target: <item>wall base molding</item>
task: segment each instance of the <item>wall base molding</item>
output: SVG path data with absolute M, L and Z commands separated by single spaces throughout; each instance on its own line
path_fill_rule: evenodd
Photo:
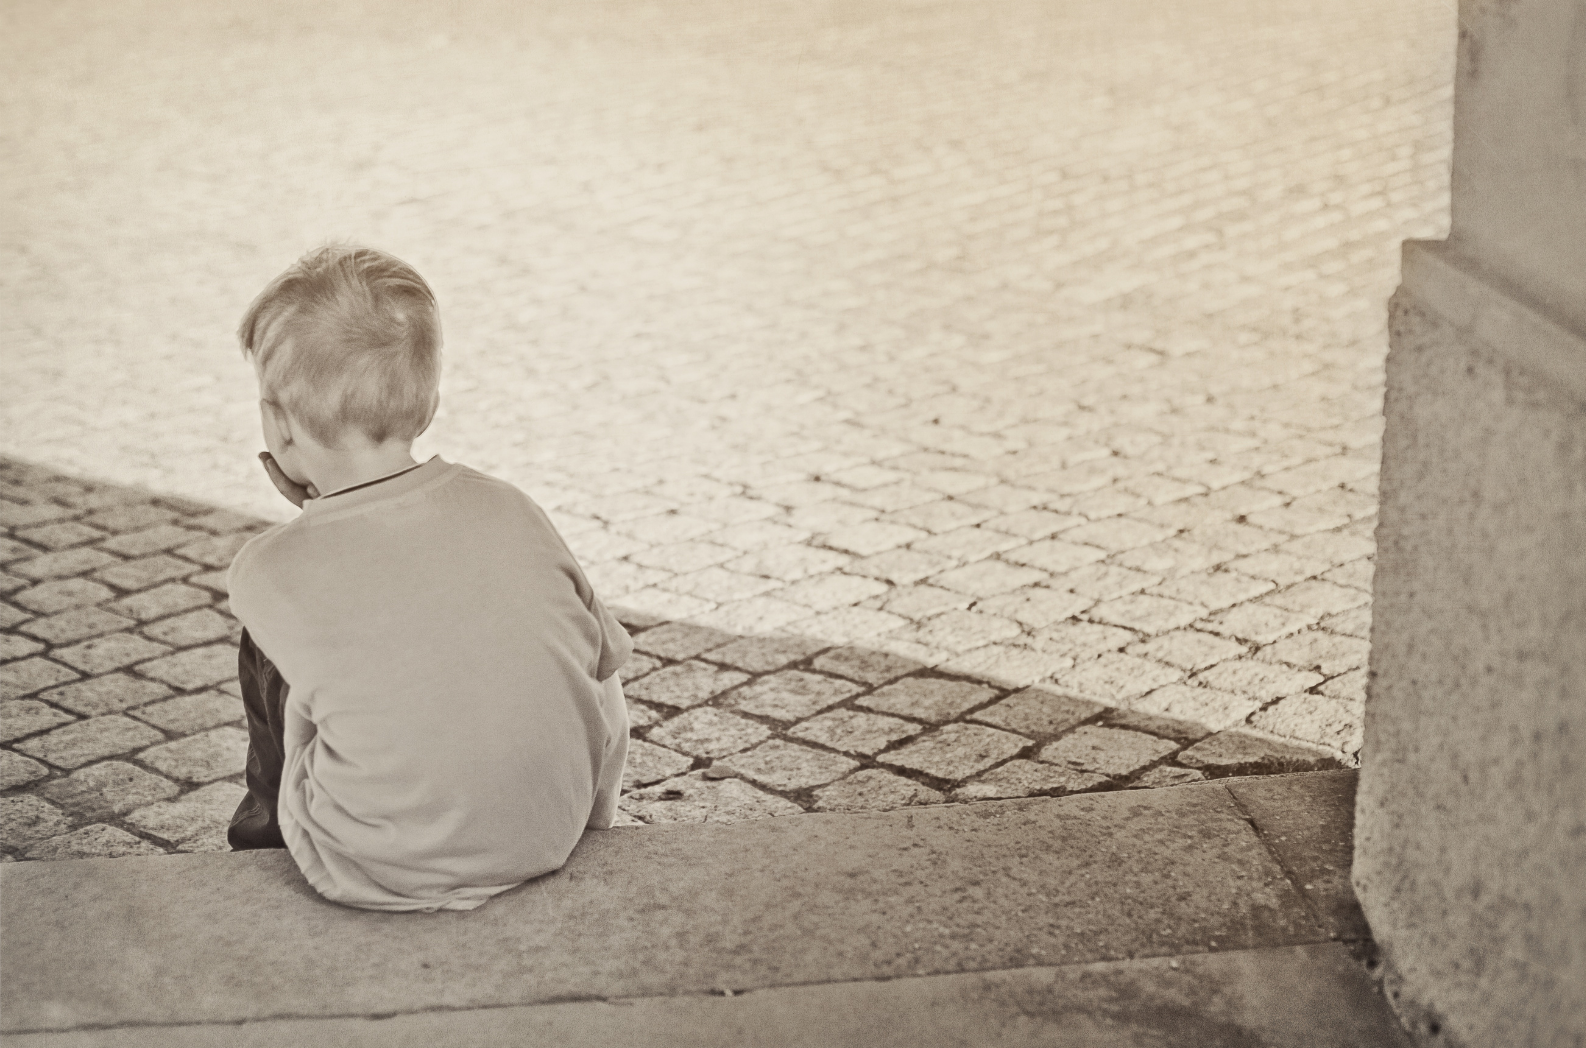
M 1586 335 L 1576 332 L 1538 306 L 1526 300 L 1520 291 L 1482 269 L 1475 261 L 1457 251 L 1448 241 L 1405 240 L 1402 255 L 1402 286 L 1421 305 L 1435 313 L 1462 336 L 1482 344 L 1552 384 L 1586 405 Z

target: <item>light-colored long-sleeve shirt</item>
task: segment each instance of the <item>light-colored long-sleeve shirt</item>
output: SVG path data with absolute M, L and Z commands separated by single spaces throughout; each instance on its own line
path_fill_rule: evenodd
M 284 772 L 277 806 L 283 837 L 306 879 L 326 898 L 353 906 L 386 910 L 472 909 L 502 891 L 561 866 L 586 827 L 611 825 L 627 749 L 627 717 L 616 673 L 631 652 L 631 639 L 601 603 L 547 515 L 515 486 L 438 458 L 387 480 L 305 503 L 300 517 L 257 536 L 239 552 L 229 574 L 231 609 L 287 682 Z

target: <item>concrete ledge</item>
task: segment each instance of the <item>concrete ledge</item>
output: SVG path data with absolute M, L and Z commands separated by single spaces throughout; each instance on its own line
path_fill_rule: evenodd
M 1573 331 L 1492 273 L 1483 272 L 1475 261 L 1463 255 L 1446 241 L 1407 241 L 1403 243 L 1402 286 L 1421 304 L 1435 313 L 1462 337 L 1478 341 L 1566 392 L 1586 404 L 1586 337 Z
M 1372 935 L 1350 883 L 1357 774 L 1353 772 L 1282 776 L 1271 776 L 1231 781 L 1226 786 L 1260 833 L 1265 843 L 1316 911 L 1320 922 L 1332 937 L 1344 940 L 1368 940 Z
M 1168 789 L 928 808 L 864 815 L 804 815 L 734 824 L 658 826 L 588 834 L 564 870 L 521 887 L 469 913 L 381 914 L 345 909 L 317 898 L 283 853 L 170 856 L 10 865 L 0 870 L 0 950 L 7 959 L 0 997 L 7 1033 L 406 1015 L 952 974 L 1320 943 L 1330 938 L 1322 922 L 1349 887 L 1305 882 L 1310 898 L 1266 841 L 1261 810 L 1246 814 L 1222 782 Z M 1350 771 L 1291 776 L 1300 796 L 1338 809 L 1347 821 Z M 1311 844 L 1331 856 L 1336 833 L 1322 832 Z M 1348 875 L 1348 842 L 1334 859 Z M 1305 838 L 1304 819 L 1281 835 Z

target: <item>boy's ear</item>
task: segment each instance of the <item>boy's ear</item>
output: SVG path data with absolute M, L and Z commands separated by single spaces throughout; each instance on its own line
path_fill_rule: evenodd
M 260 404 L 262 421 L 268 431 L 267 435 L 274 438 L 278 446 L 285 447 L 293 444 L 295 435 L 291 418 L 277 402 L 267 399 L 261 399 Z

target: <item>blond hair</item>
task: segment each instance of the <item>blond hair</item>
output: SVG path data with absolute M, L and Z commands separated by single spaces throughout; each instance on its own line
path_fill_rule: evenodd
M 309 252 L 269 284 L 250 305 L 237 331 L 244 356 L 258 366 L 263 397 L 280 405 L 321 444 L 334 448 L 350 426 L 378 444 L 393 438 L 413 440 L 427 427 L 435 407 L 440 375 L 441 330 L 435 298 L 427 283 L 410 265 L 386 253 L 363 247 L 331 245 Z

